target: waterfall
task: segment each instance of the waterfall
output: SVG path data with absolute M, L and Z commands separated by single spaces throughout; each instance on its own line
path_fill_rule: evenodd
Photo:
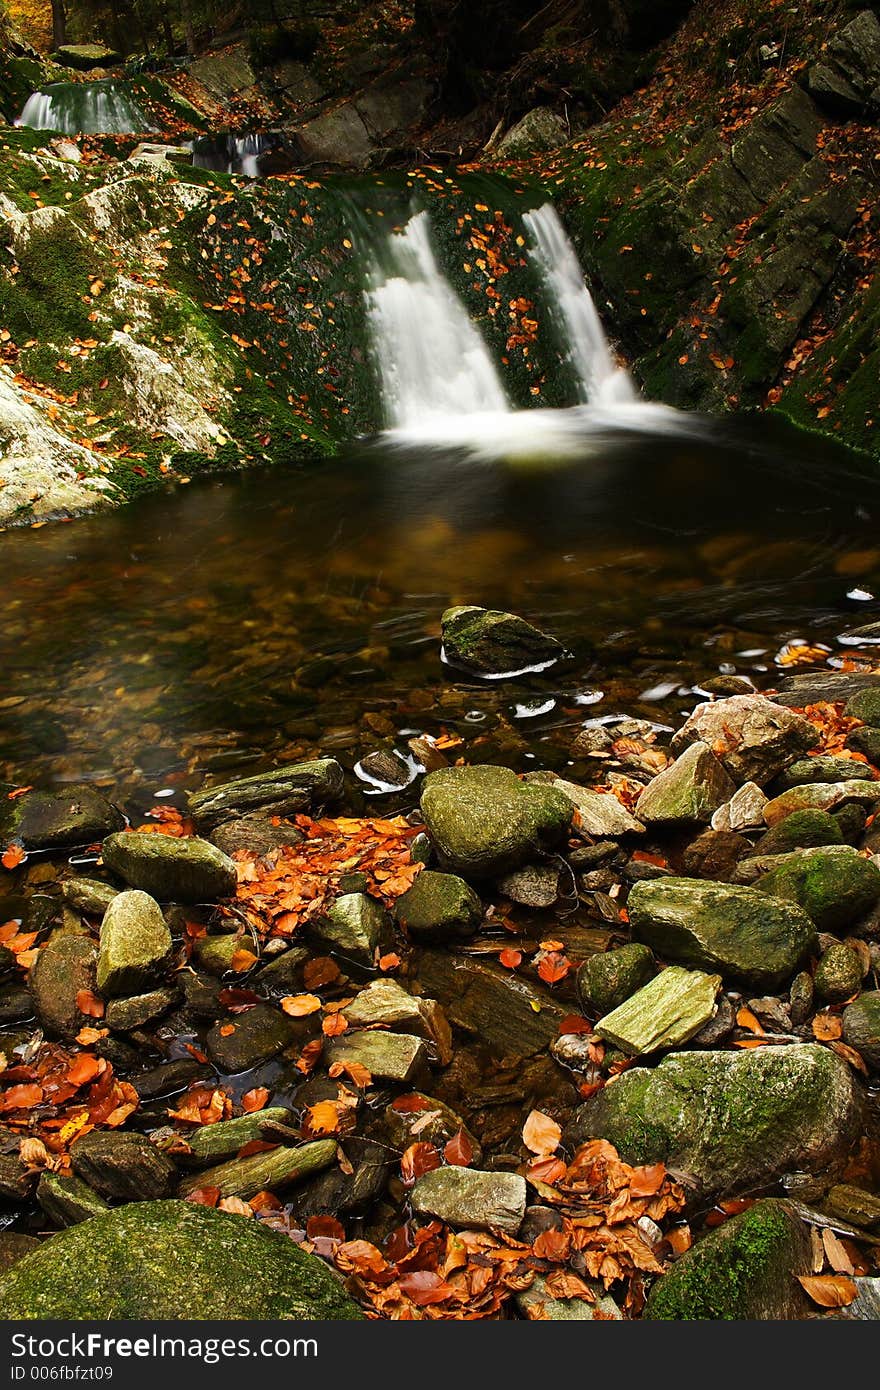
M 596 308 L 585 282 L 576 253 L 552 204 L 548 203 L 536 210 L 526 213 L 523 219 L 530 241 L 529 254 L 537 267 L 548 295 L 550 310 L 566 345 L 568 359 L 576 375 L 582 404 L 610 406 L 635 402 L 637 396 L 628 372 L 615 363 Z
M 255 178 L 260 176 L 259 159 L 264 152 L 275 147 L 278 142 L 265 134 L 252 133 L 241 136 L 202 137 L 193 143 L 193 166 L 231 174 L 240 174 Z
M 67 135 L 90 134 L 143 134 L 151 132 L 152 127 L 129 92 L 121 84 L 108 81 L 89 83 L 65 83 L 53 84 L 29 97 L 16 124 L 40 130 L 53 131 Z
M 489 413 L 508 413 L 509 407 L 501 382 L 481 335 L 438 266 L 431 244 L 428 213 L 422 211 L 413 216 L 402 231 L 393 233 L 374 261 L 366 299 L 382 381 L 385 409 L 390 427 L 411 430 L 428 422 Z

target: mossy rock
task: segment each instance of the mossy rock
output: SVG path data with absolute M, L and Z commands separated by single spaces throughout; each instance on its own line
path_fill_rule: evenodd
M 763 856 L 782 854 L 799 849 L 843 844 L 843 833 L 837 821 L 829 812 L 808 808 L 794 812 L 769 830 L 755 845 L 754 853 Z
M 396 921 L 416 940 L 440 941 L 471 938 L 482 920 L 482 904 L 476 893 L 460 878 L 454 875 L 424 869 L 416 878 L 411 888 L 398 899 L 394 911 Z
M 864 724 L 880 730 L 880 689 L 865 688 L 855 693 L 846 703 L 844 712 L 847 716 L 861 720 Z
M 12 800 L 3 797 L 0 812 L 0 839 L 3 843 L 20 842 L 28 849 L 63 848 L 89 844 L 122 827 L 124 819 L 121 813 L 93 787 L 69 787 L 62 792 L 31 790 Z
M 57 48 L 53 55 L 58 63 L 75 70 L 88 72 L 93 70 L 114 67 L 122 62 L 122 54 L 99 43 L 88 44 L 66 44 Z
M 572 821 L 573 805 L 556 787 L 521 782 L 509 768 L 487 765 L 440 769 L 426 777 L 421 798 L 421 810 L 441 863 L 454 871 L 478 878 L 500 875 L 535 858 L 542 851 L 554 848 L 563 840 Z
M 612 1011 L 649 982 L 655 971 L 654 955 L 648 947 L 640 943 L 631 943 L 617 949 L 589 957 L 580 967 L 577 973 L 577 987 L 581 1004 L 591 1012 L 602 1015 Z
M 354 1320 L 364 1316 L 320 1258 L 307 1253 L 283 1235 L 260 1224 L 184 1201 L 137 1202 L 60 1232 L 22 1259 L 0 1281 L 3 1320 L 30 1319 L 111 1320 L 115 1319 Z
M 778 793 L 789 790 L 796 786 L 817 782 L 824 783 L 854 779 L 861 780 L 872 780 L 873 774 L 869 767 L 857 760 L 843 756 L 829 755 L 818 755 L 811 758 L 799 759 L 783 772 L 774 782 L 773 790 Z
M 117 874 L 134 888 L 141 889 L 162 901 L 191 902 L 208 902 L 233 895 L 238 884 L 234 862 L 209 841 L 196 837 L 179 838 L 143 832 L 126 832 L 110 836 L 102 845 L 102 858 L 106 868 Z
M 819 930 L 832 932 L 849 927 L 872 908 L 880 897 L 880 871 L 850 846 L 806 849 L 793 854 L 759 880 L 758 888 L 771 896 L 795 903 L 803 909 Z
M 633 1068 L 579 1108 L 563 1140 L 570 1146 L 592 1138 L 605 1138 L 615 1145 L 624 1161 L 635 1164 L 662 1161 L 679 1172 L 703 1195 L 753 1190 L 792 1170 L 822 1173 L 840 1168 L 859 1129 L 860 1102 L 850 1067 L 829 1050 L 813 1043 L 741 1052 L 686 1052 L 668 1056 L 655 1069 Z
M 171 934 L 158 903 L 148 894 L 138 889 L 117 894 L 110 904 L 102 920 L 97 968 L 97 987 L 106 998 L 142 993 L 155 984 L 172 950 Z
M 817 966 L 814 977 L 815 994 L 821 999 L 831 1003 L 844 1001 L 854 995 L 860 987 L 863 977 L 863 968 L 861 959 L 857 951 L 844 941 L 831 946 L 822 956 Z
M 460 606 L 448 609 L 442 614 L 441 627 L 444 659 L 455 666 L 480 675 L 497 678 L 522 674 L 526 671 L 547 668 L 563 656 L 564 650 L 560 643 L 515 614 L 472 606 Z
M 700 1240 L 652 1288 L 644 1314 L 648 1320 L 791 1320 L 807 1316 L 807 1302 L 796 1276 L 810 1272 L 810 1242 L 805 1226 L 785 1202 L 770 1199 L 758 1202 Z
M 843 1032 L 845 1041 L 860 1053 L 869 1067 L 876 1071 L 880 1071 L 880 991 L 869 991 L 864 993 L 843 1011 Z

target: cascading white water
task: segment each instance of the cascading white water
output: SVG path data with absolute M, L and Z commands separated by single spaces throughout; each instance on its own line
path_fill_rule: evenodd
M 581 402 L 586 405 L 611 405 L 631 403 L 638 399 L 629 373 L 615 362 L 598 313 L 587 286 L 574 248 L 553 205 L 548 203 L 538 209 L 524 214 L 523 221 L 530 240 L 529 254 L 537 267 L 547 291 L 550 307 L 567 347 L 567 354 L 577 378 Z
M 390 235 L 383 263 L 375 262 L 371 272 L 372 283 L 366 295 L 382 380 L 384 401 L 390 427 L 407 430 L 449 419 L 488 413 L 508 413 L 509 406 L 498 375 L 479 332 L 437 264 L 431 244 L 428 213 L 417 213 L 402 231 Z
M 113 82 L 59 83 L 33 93 L 29 98 L 16 124 L 40 130 L 55 131 L 66 135 L 150 133 L 151 126 L 128 91 Z
M 260 133 L 251 133 L 243 136 L 205 137 L 196 141 L 193 146 L 193 166 L 256 178 L 260 176 L 259 160 L 262 154 L 273 145 L 270 137 Z

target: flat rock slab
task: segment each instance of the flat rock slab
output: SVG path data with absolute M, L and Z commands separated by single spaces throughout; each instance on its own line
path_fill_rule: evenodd
M 643 1055 L 664 1048 L 676 1047 L 691 1038 L 714 1014 L 716 997 L 721 984 L 721 977 L 670 966 L 596 1024 L 595 1032 L 631 1056 Z
M 232 1075 L 249 1070 L 272 1057 L 290 1043 L 298 1032 L 296 1024 L 277 1009 L 264 1005 L 258 1005 L 242 1013 L 217 1020 L 206 1036 L 206 1048 L 208 1055 L 221 1072 Z
M 791 762 L 814 746 L 818 740 L 818 731 L 808 721 L 760 695 L 739 695 L 699 706 L 672 739 L 672 750 L 678 754 L 697 739 L 706 744 L 719 759 L 737 785 L 750 781 L 762 786 Z
M 413 1209 L 421 1214 L 435 1217 L 452 1225 L 470 1229 L 490 1230 L 497 1229 L 515 1237 L 525 1216 L 527 1190 L 525 1179 L 517 1173 L 489 1172 L 455 1166 L 445 1166 L 423 1175 L 413 1187 L 411 1198 Z
M 452 1023 L 481 1038 L 498 1053 L 530 1056 L 546 1049 L 558 1033 L 560 1023 L 567 1012 L 547 991 L 515 976 L 503 968 L 480 959 L 453 955 L 437 950 L 424 950 L 419 957 L 418 978 L 425 991 L 438 999 Z
M 91 844 L 122 828 L 125 822 L 121 812 L 93 787 L 87 786 L 65 788 L 64 793 L 48 792 L 32 789 L 10 801 L 7 796 L 0 798 L 0 843 L 20 842 L 27 849 L 49 849 Z
M 211 828 L 225 821 L 248 815 L 251 811 L 261 810 L 284 816 L 326 805 L 338 799 L 344 787 L 343 769 L 334 758 L 322 758 L 285 767 L 205 788 L 188 797 L 188 810 L 200 828 Z
M 136 832 L 112 835 L 102 843 L 102 858 L 105 866 L 133 887 L 141 889 L 162 901 L 188 902 L 211 902 L 235 894 L 238 876 L 233 861 L 209 841 L 197 837 L 179 838 L 164 835 Z
M 333 1040 L 326 1050 L 326 1059 L 329 1066 L 337 1062 L 357 1063 L 367 1068 L 374 1078 L 399 1082 L 405 1084 L 416 1083 L 427 1076 L 428 1056 L 423 1040 L 409 1034 L 400 1034 L 376 1030 L 345 1034 Z
M 188 1141 L 193 1157 L 203 1162 L 231 1157 L 246 1145 L 262 1137 L 266 1129 L 274 1125 L 290 1125 L 293 1120 L 292 1112 L 284 1107 L 275 1106 L 214 1124 L 201 1126 L 188 1135 Z
M 717 809 L 712 816 L 711 823 L 712 829 L 722 832 L 738 832 L 764 828 L 764 812 L 768 802 L 768 796 L 754 782 L 747 782 L 735 792 L 731 799 Z
M 858 778 L 830 783 L 813 783 L 793 788 L 770 800 L 764 810 L 764 820 L 767 826 L 772 828 L 793 814 L 804 810 L 816 810 L 828 812 L 848 804 L 854 803 L 872 806 L 880 799 L 880 782 L 867 782 Z

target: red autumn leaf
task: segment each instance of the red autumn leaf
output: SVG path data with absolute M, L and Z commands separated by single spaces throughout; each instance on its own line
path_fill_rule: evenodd
M 294 996 L 287 996 L 280 1000 L 282 1011 L 292 1017 L 305 1017 L 320 1010 L 322 1006 L 320 998 L 312 994 L 302 994 Z
M 250 1090 L 243 1095 L 241 1103 L 243 1110 L 247 1113 L 251 1113 L 259 1111 L 264 1108 L 268 1101 L 270 1093 L 267 1087 L 258 1087 Z
M 551 1186 L 566 1176 L 567 1171 L 566 1164 L 560 1159 L 552 1157 L 539 1158 L 529 1164 L 527 1172 L 530 1179 L 542 1182 Z
M 334 1079 L 341 1075 L 347 1075 L 354 1085 L 360 1089 L 366 1088 L 372 1084 L 372 1075 L 368 1069 L 360 1063 L 347 1061 L 333 1063 L 329 1069 L 329 1076 Z
M 400 956 L 393 952 L 381 955 L 378 962 L 379 968 L 382 972 L 388 972 L 393 970 L 400 965 Z
M 67 1078 L 74 1086 L 81 1086 L 91 1081 L 103 1071 L 106 1064 L 91 1054 L 83 1053 L 76 1056 L 72 1061 L 67 1071 Z
M 571 968 L 571 962 L 557 952 L 550 952 L 542 958 L 538 966 L 538 973 L 542 980 L 549 984 L 553 984 L 565 978 Z
M 234 1024 L 225 1024 L 220 1027 L 219 1032 L 221 1036 L 226 1037 L 233 1035 L 236 1030 Z
M 268 1152 L 280 1147 L 277 1143 L 261 1140 L 252 1140 L 237 1151 L 236 1157 L 239 1159 L 245 1158 L 257 1153 Z
M 521 964 L 522 958 L 522 953 L 518 950 L 511 948 L 505 948 L 499 954 L 498 959 L 500 964 L 506 968 L 511 969 L 515 969 Z
M 474 1147 L 461 1127 L 457 1132 L 447 1143 L 444 1148 L 444 1156 L 448 1164 L 467 1167 L 471 1164 L 474 1154 Z
M 216 1207 L 221 1195 L 220 1188 L 213 1186 L 208 1187 L 198 1188 L 192 1191 L 186 1196 L 185 1200 L 193 1204 L 204 1205 L 208 1207 Z
M 0 861 L 5 869 L 11 871 L 23 862 L 26 857 L 25 851 L 22 846 L 13 844 L 8 847 L 0 858 Z
M 331 1134 L 335 1133 L 340 1123 L 341 1115 L 339 1105 L 332 1100 L 318 1101 L 305 1109 L 305 1126 L 311 1135 Z
M 655 1195 L 660 1189 L 666 1177 L 665 1165 L 661 1162 L 653 1164 L 634 1168 L 630 1182 L 630 1192 L 633 1197 L 645 1197 Z
M 559 1025 L 558 1031 L 560 1035 L 569 1034 L 589 1034 L 593 1032 L 593 1025 L 587 1020 L 580 1015 L 570 1014 L 565 1016 Z
M 27 1109 L 37 1105 L 43 1100 L 44 1094 L 42 1087 L 34 1083 L 26 1083 L 9 1087 L 0 1098 L 0 1110 Z
M 318 1238 L 328 1238 L 341 1241 L 345 1241 L 345 1230 L 341 1223 L 335 1218 L 329 1215 L 316 1215 L 308 1218 L 306 1224 L 306 1234 L 309 1240 L 314 1240 Z
M 316 957 L 306 962 L 303 972 L 303 981 L 308 991 L 312 991 L 335 982 L 340 978 L 340 971 L 336 962 L 331 957 Z
M 425 1142 L 418 1142 L 409 1146 L 402 1156 L 401 1163 L 402 1178 L 405 1186 L 411 1187 L 419 1177 L 441 1166 L 441 1160 L 439 1152 L 433 1144 Z
M 432 1102 L 426 1097 L 416 1093 L 397 1097 L 392 1103 L 391 1108 L 399 1113 L 415 1113 L 432 1109 Z
M 29 791 L 33 790 L 33 786 L 24 786 L 15 789 L 7 794 L 7 799 L 14 800 L 24 795 Z
M 261 1002 L 260 998 L 253 991 L 239 987 L 227 987 L 220 990 L 218 997 L 218 1002 L 231 1013 L 236 1014 L 247 1011 Z
M 88 1017 L 103 1018 L 105 1011 L 105 1003 L 91 991 L 87 989 L 81 989 L 76 996 L 76 1005 L 79 1011 Z
M 435 1272 L 428 1270 L 417 1270 L 400 1276 L 397 1281 L 403 1293 L 417 1306 L 423 1306 L 444 1301 L 453 1294 L 454 1289 Z

